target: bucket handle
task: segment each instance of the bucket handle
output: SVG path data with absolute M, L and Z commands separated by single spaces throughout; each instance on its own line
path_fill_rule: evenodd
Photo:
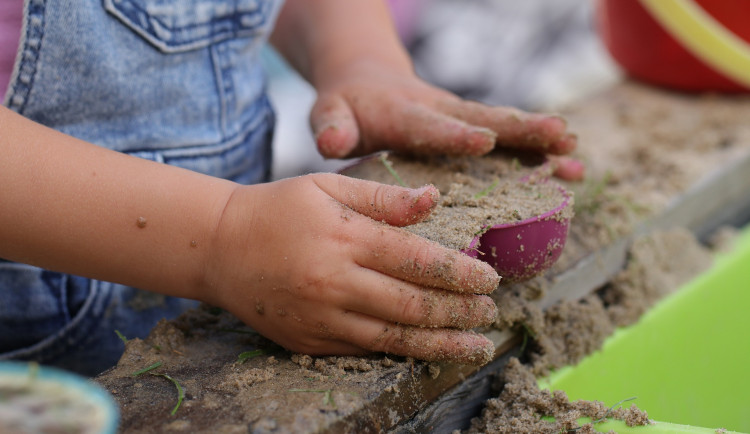
M 750 89 L 750 44 L 730 31 L 714 18 L 706 12 L 692 0 L 640 0 L 643 5 L 660 24 L 687 49 L 707 64 L 727 77 Z

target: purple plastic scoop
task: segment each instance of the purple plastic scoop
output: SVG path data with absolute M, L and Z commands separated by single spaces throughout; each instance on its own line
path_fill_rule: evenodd
M 494 225 L 481 234 L 475 237 L 469 248 L 462 250 L 468 255 L 482 260 L 492 265 L 502 277 L 502 283 L 510 283 L 528 279 L 547 269 L 558 259 L 567 240 L 570 218 L 565 209 L 571 205 L 571 193 L 559 186 L 564 199 L 557 207 L 540 215 L 517 222 Z

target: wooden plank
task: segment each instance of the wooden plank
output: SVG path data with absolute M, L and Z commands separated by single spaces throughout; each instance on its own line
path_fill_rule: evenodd
M 392 429 L 394 434 L 421 433 L 447 433 L 457 429 L 463 429 L 468 426 L 471 418 L 478 415 L 486 400 L 493 395 L 493 389 L 497 380 L 496 375 L 500 372 L 511 357 L 516 357 L 520 354 L 518 345 L 514 345 L 508 350 L 499 355 L 495 360 L 461 382 L 454 388 L 445 393 L 439 398 L 418 413 L 415 417 Z
M 495 360 L 481 368 L 466 365 L 440 364 L 440 373 L 436 378 L 432 378 L 429 373 L 422 371 L 420 375 L 413 377 L 410 382 L 402 383 L 399 387 L 406 386 L 397 397 L 382 393 L 368 405 L 364 412 L 355 413 L 330 426 L 328 432 L 364 432 L 377 425 L 374 421 L 394 419 L 393 414 L 399 414 L 401 421 L 409 421 L 409 416 L 436 400 L 448 390 L 456 388 L 457 392 L 452 394 L 448 401 L 442 400 L 444 406 L 453 407 L 458 402 L 466 403 L 465 398 L 471 393 L 477 399 L 483 399 L 485 394 L 478 389 L 480 387 L 489 391 L 490 374 L 503 366 L 507 361 L 508 356 L 517 345 L 519 338 L 506 331 L 493 331 L 487 334 L 496 343 Z M 393 428 L 396 424 L 384 428 Z
M 691 187 L 688 191 L 676 198 L 660 213 L 636 225 L 631 233 L 619 239 L 584 258 L 567 270 L 555 276 L 550 276 L 552 283 L 547 296 L 539 302 L 542 307 L 546 308 L 564 299 L 571 300 L 578 299 L 604 284 L 621 269 L 625 261 L 627 250 L 633 239 L 653 231 L 681 227 L 688 228 L 701 237 L 711 233 L 723 225 L 741 222 L 746 218 L 750 209 L 750 151 L 736 160 L 710 173 Z
M 750 154 L 740 156 L 699 181 L 682 197 L 675 198 L 666 211 L 649 222 L 650 229 L 661 229 L 678 226 L 687 227 L 701 236 L 711 233 L 718 227 L 725 224 L 739 223 L 746 219 L 750 205 Z

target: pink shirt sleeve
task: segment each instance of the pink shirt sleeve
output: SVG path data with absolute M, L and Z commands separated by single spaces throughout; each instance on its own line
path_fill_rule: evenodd
M 0 103 L 2 103 L 7 89 L 13 69 L 18 48 L 22 24 L 23 14 L 23 0 L 2 0 L 0 3 Z

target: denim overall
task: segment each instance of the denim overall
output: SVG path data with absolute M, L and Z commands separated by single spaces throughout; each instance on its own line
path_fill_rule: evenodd
M 5 105 L 27 118 L 92 143 L 143 158 L 249 184 L 269 180 L 274 115 L 265 93 L 265 80 L 259 57 L 282 1 L 275 0 L 26 0 L 20 48 Z M 167 297 L 116 284 L 53 272 L 0 259 L 0 359 L 32 360 L 93 376 L 116 363 L 124 348 L 115 330 L 129 338 L 144 337 L 160 318 L 172 318 L 197 302 Z

